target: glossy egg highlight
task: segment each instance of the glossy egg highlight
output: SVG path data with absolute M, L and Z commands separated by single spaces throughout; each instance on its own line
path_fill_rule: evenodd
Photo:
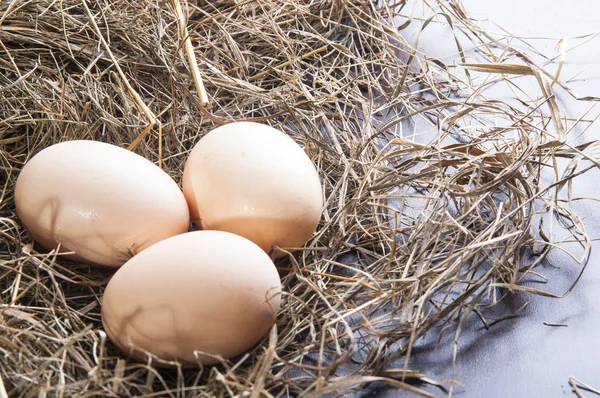
M 191 152 L 184 168 L 183 191 L 188 203 L 193 222 L 204 229 L 228 231 L 242 236 L 254 242 L 269 254 L 275 246 L 290 249 L 302 247 L 313 234 L 320 220 L 323 204 L 320 178 L 312 161 L 295 141 L 282 132 L 264 124 L 249 122 L 237 122 L 218 127 L 200 139 Z M 278 256 L 285 255 L 279 251 Z
M 274 323 L 280 306 L 281 282 L 276 268 L 266 253 L 253 243 L 242 237 L 222 231 L 195 231 L 173 237 L 156 244 L 131 259 L 117 271 L 107 286 L 102 303 L 102 321 L 108 336 L 122 351 L 146 363 L 149 357 L 157 357 L 156 366 L 169 366 L 165 361 L 175 361 L 186 367 L 215 364 L 220 358 L 230 359 L 248 350 L 266 335 Z
M 47 147 L 35 155 L 25 164 L 16 182 L 15 200 L 18 216 L 35 241 L 50 250 L 60 247 L 61 252 L 74 252 L 70 259 L 101 266 L 118 267 L 130 258 L 156 242 L 189 231 L 189 210 L 182 192 L 173 179 L 157 166 L 145 158 L 120 147 L 96 141 L 67 141 Z

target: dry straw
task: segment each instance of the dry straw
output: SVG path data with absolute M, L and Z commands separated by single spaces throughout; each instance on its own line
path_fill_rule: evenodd
M 552 92 L 560 87 L 575 95 L 564 83 L 503 40 L 477 27 L 455 0 L 428 4 L 430 19 L 408 19 L 401 0 L 396 4 L 349 0 L 201 0 L 189 2 L 110 0 L 8 0 L 0 3 L 0 156 L 2 168 L 0 214 L 0 373 L 7 396 L 267 396 L 342 394 L 378 381 L 427 396 L 421 387 L 430 381 L 426 369 L 411 369 L 408 359 L 414 343 L 435 326 L 458 334 L 465 319 L 476 315 L 488 326 L 485 310 L 513 291 L 550 295 L 519 284 L 559 243 L 551 241 L 552 229 L 565 224 L 572 240 L 582 248 L 572 263 L 583 270 L 590 246 L 582 220 L 573 212 L 571 188 L 577 176 L 596 166 L 597 142 L 568 145 L 572 121 L 566 120 Z M 278 263 L 284 286 L 283 304 L 276 328 L 248 354 L 219 366 L 197 370 L 158 370 L 147 364 L 129 361 L 118 353 L 102 331 L 100 317 L 102 295 L 111 272 L 73 264 L 34 245 L 15 214 L 12 191 L 20 169 L 34 153 L 54 143 L 72 139 L 96 139 L 132 149 L 160 165 L 179 182 L 188 151 L 201 136 L 217 125 L 242 119 L 268 123 L 291 134 L 306 149 L 324 180 L 326 206 L 321 224 L 305 250 Z M 455 33 L 462 65 L 448 65 L 423 55 L 405 43 L 401 29 L 448 22 Z M 510 86 L 522 107 L 488 96 L 485 89 L 497 83 Z M 524 93 L 513 76 L 529 75 L 539 84 L 535 92 Z M 554 222 L 540 223 L 540 213 L 555 215 Z M 559 158 L 567 158 L 568 167 L 558 168 Z

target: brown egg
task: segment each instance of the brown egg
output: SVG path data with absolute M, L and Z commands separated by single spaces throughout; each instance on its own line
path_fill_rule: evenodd
M 195 231 L 173 237 L 156 244 L 134 257 L 118 270 L 107 286 L 102 303 L 102 321 L 108 336 L 123 351 L 146 363 L 149 353 L 164 361 L 176 361 L 186 367 L 218 363 L 216 356 L 228 359 L 243 353 L 261 340 L 273 325 L 280 305 L 281 283 L 277 270 L 268 256 L 256 245 L 244 238 L 230 233 L 218 231 Z M 157 366 L 169 365 L 157 362 Z
M 302 149 L 287 135 L 266 125 L 248 122 L 240 122 L 224 125 L 210 132 L 199 141 L 193 149 L 184 168 L 183 191 L 188 203 L 193 221 L 203 229 L 228 231 L 242 236 L 252 241 L 270 254 L 274 245 L 285 248 L 297 248 L 303 246 L 314 232 L 320 219 L 323 205 L 321 182 L 314 165 Z
M 72 259 L 102 266 L 116 267 L 121 265 L 134 255 L 152 244 L 177 234 L 187 232 L 189 228 L 189 211 L 184 197 L 178 186 L 165 172 L 148 160 L 123 148 L 96 141 L 68 141 L 51 146 L 41 151 L 30 159 L 23 168 L 16 183 L 15 194 L 16 209 L 21 220 L 36 242 L 50 250 L 57 248 L 60 243 L 61 252 L 74 252 Z

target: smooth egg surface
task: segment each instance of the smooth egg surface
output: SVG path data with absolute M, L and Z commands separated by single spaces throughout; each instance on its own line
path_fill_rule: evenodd
M 323 204 L 321 182 L 315 166 L 300 146 L 286 134 L 267 125 L 250 122 L 238 122 L 221 126 L 205 135 L 194 147 L 185 165 L 183 180 L 183 191 L 188 203 L 193 222 L 204 229 L 228 231 L 242 236 L 254 242 L 269 254 L 274 246 L 292 249 L 302 247 L 314 232 L 320 220 Z
M 215 364 L 221 358 L 228 359 L 243 353 L 261 340 L 273 325 L 280 305 L 281 283 L 278 272 L 267 254 L 247 239 L 223 231 L 195 231 L 173 237 L 156 244 L 134 257 L 116 272 L 106 288 L 102 304 L 102 321 L 108 336 L 124 352 L 139 360 L 146 362 L 149 354 L 163 361 L 175 361 L 186 367 Z M 170 366 L 159 360 L 156 366 Z
M 15 203 L 19 217 L 36 242 L 50 250 L 60 247 L 60 252 L 73 252 L 71 259 L 100 266 L 117 267 L 125 263 L 128 259 L 153 244 L 169 237 L 186 232 L 189 228 L 189 210 L 182 192 L 173 179 L 150 161 L 128 150 L 109 144 L 96 141 L 67 141 L 45 148 L 30 159 L 23 168 L 17 180 L 15 191 Z

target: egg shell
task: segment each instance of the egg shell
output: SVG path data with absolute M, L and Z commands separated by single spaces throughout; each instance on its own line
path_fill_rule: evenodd
M 204 229 L 228 231 L 248 238 L 269 253 L 274 245 L 284 248 L 301 248 L 314 232 L 320 219 L 323 205 L 322 190 L 319 176 L 311 160 L 297 143 L 284 133 L 264 124 L 249 122 L 238 122 L 221 126 L 205 135 L 193 148 L 185 165 L 183 180 L 183 191 L 188 203 L 193 222 Z M 285 255 L 279 251 L 278 256 Z
M 102 321 L 108 337 L 123 351 L 144 362 L 148 360 L 147 351 L 163 361 L 176 361 L 185 367 L 213 364 L 219 362 L 212 354 L 227 359 L 237 356 L 252 347 L 267 333 L 274 323 L 280 306 L 281 284 L 277 270 L 267 254 L 247 239 L 223 231 L 195 231 L 173 237 L 158 243 L 131 259 L 116 272 L 106 288 L 102 304 Z M 159 361 L 156 366 L 169 366 Z
M 70 259 L 102 266 L 117 267 L 152 244 L 189 230 L 189 211 L 183 193 L 174 181 L 165 172 L 148 160 L 123 148 L 96 141 L 67 141 L 45 148 L 30 159 L 23 168 L 16 182 L 15 195 L 16 208 L 20 219 L 36 241 L 50 251 L 60 246 L 61 252 L 74 252 Z

